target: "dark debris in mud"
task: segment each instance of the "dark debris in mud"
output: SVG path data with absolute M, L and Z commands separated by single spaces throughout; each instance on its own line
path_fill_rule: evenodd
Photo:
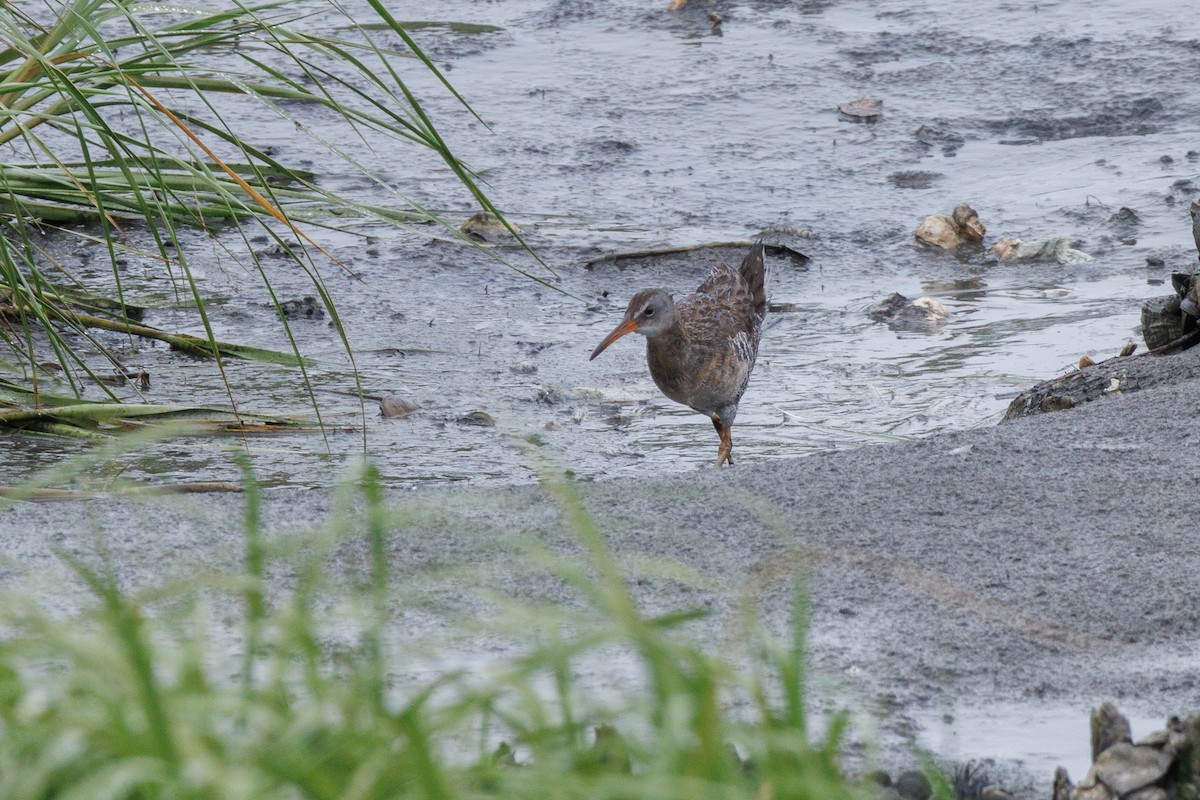
M 921 125 L 914 133 L 914 138 L 919 144 L 931 149 L 937 147 L 941 149 L 942 156 L 952 157 L 963 147 L 966 141 L 963 135 L 956 132 L 944 123 L 937 122 Z
M 935 183 L 943 179 L 945 175 L 935 172 L 907 170 L 889 174 L 887 179 L 890 184 L 899 189 L 931 189 Z
M 1086 137 L 1104 137 L 1153 134 L 1159 130 L 1157 119 L 1164 111 L 1164 104 L 1156 98 L 1144 97 L 1130 101 L 1126 100 L 1112 103 L 1089 114 L 1060 116 L 1048 110 L 1033 111 L 1014 114 L 1006 118 L 983 122 L 986 130 L 1001 137 L 1000 143 L 1017 145 Z

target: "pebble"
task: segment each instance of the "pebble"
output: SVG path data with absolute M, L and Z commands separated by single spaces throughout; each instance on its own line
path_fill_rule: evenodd
M 496 423 L 495 419 L 485 411 L 476 409 L 471 411 L 457 419 L 457 422 L 461 424 L 483 427 L 495 427 Z
M 1084 783 L 1089 784 L 1100 781 L 1121 796 L 1149 786 L 1163 778 L 1171 766 L 1173 759 L 1171 755 L 1152 747 L 1136 746 L 1122 740 L 1101 753 Z
M 284 317 L 288 319 L 322 319 L 326 316 L 325 308 L 314 296 L 306 296 L 302 298 L 284 301 L 279 304 L 279 308 Z
M 957 206 L 951 216 L 936 214 L 926 217 L 920 224 L 914 234 L 918 242 L 926 245 L 952 249 L 965 244 L 977 245 L 983 241 L 986 229 L 975 210 L 965 203 Z
M 1014 800 L 1014 796 L 1004 788 L 997 785 L 988 785 L 982 789 L 979 795 L 979 800 Z
M 497 243 L 513 241 L 512 233 L 505 226 L 495 215 L 487 211 L 482 211 L 465 220 L 460 229 L 464 234 L 479 241 Z M 510 222 L 514 231 L 521 232 L 520 227 Z
M 521 375 L 530 375 L 535 374 L 538 370 L 537 366 L 532 361 L 523 361 L 508 367 L 511 373 Z
M 383 416 L 393 418 L 406 416 L 421 408 L 418 404 L 399 395 L 386 395 L 379 402 L 380 409 Z
M 992 247 L 992 252 L 1003 262 L 1027 261 L 1054 262 L 1070 266 L 1093 261 L 1093 257 L 1073 247 L 1073 241 L 1068 238 L 1059 238 L 1029 242 L 1005 236 Z
M 899 293 L 893 293 L 868 310 L 867 314 L 874 321 L 887 323 L 893 330 L 904 330 L 929 333 L 934 333 L 940 330 L 942 321 L 950 316 L 946 308 L 937 300 L 929 297 L 923 297 L 911 300 Z
M 869 122 L 875 122 L 882 116 L 883 101 L 865 97 L 861 97 L 852 101 L 838 104 L 837 108 L 840 113 L 856 121 Z
M 914 770 L 907 770 L 898 776 L 895 783 L 895 788 L 905 800 L 928 800 L 932 795 L 932 787 L 927 777 L 921 772 Z

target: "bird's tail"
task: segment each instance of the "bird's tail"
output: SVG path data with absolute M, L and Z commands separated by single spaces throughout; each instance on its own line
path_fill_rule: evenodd
M 766 315 L 768 304 L 768 298 L 766 290 L 767 273 L 765 263 L 765 249 L 761 238 L 751 248 L 739 267 L 739 271 L 752 293 L 753 304 L 756 313 L 760 318 Z

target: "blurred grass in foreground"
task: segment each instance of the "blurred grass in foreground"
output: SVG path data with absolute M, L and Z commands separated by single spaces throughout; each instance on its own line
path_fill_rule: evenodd
M 7 798 L 494 798 L 847 798 L 872 796 L 870 790 L 846 780 L 837 767 L 844 720 L 836 717 L 814 743 L 804 710 L 804 598 L 797 589 L 790 642 L 774 641 L 759 628 L 748 635 L 744 654 L 711 653 L 688 641 L 678 627 L 699 615 L 688 611 L 652 619 L 640 612 L 603 537 L 570 484 L 548 486 L 581 547 L 581 558 L 553 569 L 581 600 L 570 611 L 509 604 L 507 614 L 529 614 L 530 645 L 484 670 L 452 669 L 413 679 L 396 640 L 397 597 L 406 592 L 389 572 L 389 543 L 407 514 L 385 506 L 377 471 L 368 466 L 336 508 L 330 532 L 302 540 L 289 536 L 287 564 L 263 534 L 256 483 L 247 475 L 243 568 L 238 575 L 202 576 L 134 595 L 127 593 L 102 545 L 95 560 L 59 554 L 95 597 L 89 609 L 64 619 L 27 595 L 2 604 L 0 656 L 0 797 Z M 615 698 L 576 677 L 580 661 L 609 658 L 615 649 L 627 655 L 636 676 Z M 334 648 L 327 635 L 330 592 L 349 592 L 356 614 L 348 647 Z M 334 547 L 358 547 L 367 566 L 356 586 L 334 585 L 327 571 Z

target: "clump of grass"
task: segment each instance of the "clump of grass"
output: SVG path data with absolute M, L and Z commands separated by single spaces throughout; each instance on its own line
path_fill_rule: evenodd
M 40 362 L 55 360 L 67 385 L 78 396 L 83 380 L 95 380 L 96 357 L 119 363 L 91 331 L 98 328 L 167 341 L 190 353 L 214 359 L 226 383 L 225 357 L 259 358 L 299 367 L 302 384 L 319 418 L 306 367 L 279 301 L 251 240 L 264 234 L 310 280 L 353 361 L 343 324 L 321 274 L 327 269 L 348 269 L 317 240 L 318 229 L 369 219 L 391 223 L 434 223 L 453 236 L 457 230 L 395 189 L 354 157 L 348 142 L 376 152 L 430 151 L 451 169 L 477 205 L 498 214 L 469 169 L 451 152 L 403 76 L 411 69 L 433 73 L 456 98 L 455 91 L 381 2 L 369 0 L 369 10 L 349 11 L 335 0 L 298 10 L 287 0 L 195 6 L 104 0 L 52 0 L 44 4 L 8 4 L 0 18 L 0 240 L 0 341 L 13 359 L 0 359 L 2 377 L 28 385 L 36 400 L 41 390 Z M 276 310 L 290 355 L 216 340 L 182 228 L 203 228 L 262 282 L 262 290 Z M 391 207 L 383 208 L 323 188 L 312 173 L 276 159 L 268 142 L 251 142 L 236 122 L 250 114 L 269 122 L 281 118 L 345 165 L 389 193 Z M 118 258 L 128 253 L 159 264 L 170 285 L 184 287 L 180 302 L 196 309 L 196 337 L 170 333 L 142 324 L 123 283 Z M 105 254 L 113 269 L 107 297 L 88 297 L 43 237 L 76 238 L 79 247 Z M 323 35 L 305 29 L 309 15 L 326 14 Z M 378 29 L 401 44 L 398 50 L 376 42 Z
M 6 604 L 0 662 L 0 796 L 10 800 L 58 798 L 607 798 L 848 798 L 869 796 L 838 771 L 839 722 L 815 743 L 806 722 L 803 685 L 803 604 L 798 598 L 793 639 L 788 642 L 759 641 L 750 670 L 688 642 L 678 628 L 693 612 L 654 618 L 641 614 L 627 589 L 618 563 L 568 485 L 553 490 L 586 558 L 559 575 L 583 600 L 587 612 L 557 619 L 543 607 L 536 611 L 541 640 L 483 675 L 451 670 L 421 681 L 393 681 L 407 669 L 395 656 L 389 545 L 397 518 L 383 503 L 378 473 L 367 468 L 361 477 L 362 511 L 335 519 L 340 539 L 353 538 L 365 554 L 366 574 L 352 597 L 359 614 L 352 646 L 339 651 L 329 646 L 321 616 L 330 587 L 323 568 L 329 547 L 314 546 L 282 590 L 267 577 L 280 566 L 263 534 L 256 486 L 247 480 L 243 568 L 238 573 L 133 595 L 125 591 L 113 565 L 103 554 L 93 562 L 63 555 L 95 601 L 85 613 L 63 620 L 25 604 Z M 620 698 L 605 698 L 575 677 L 574 665 L 617 648 L 629 654 L 640 678 Z M 166 610 L 228 608 L 232 597 L 238 607 L 229 629 L 215 635 L 202 613 L 180 615 Z M 746 698 L 749 710 L 730 712 L 729 699 Z M 220 644 L 232 635 L 236 657 Z

